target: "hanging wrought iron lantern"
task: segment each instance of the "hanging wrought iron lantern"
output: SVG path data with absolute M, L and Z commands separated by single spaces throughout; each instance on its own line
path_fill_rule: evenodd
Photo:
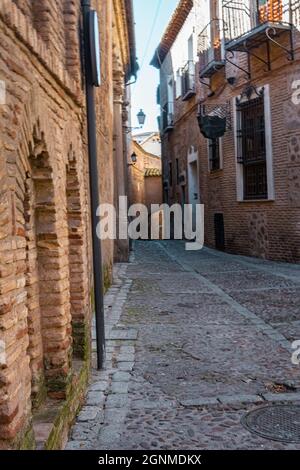
M 201 132 L 204 137 L 208 139 L 214 139 L 222 137 L 225 134 L 226 130 L 226 118 L 222 118 L 218 116 L 212 116 L 208 115 L 204 116 L 198 115 L 198 121 L 200 129 Z
M 230 128 L 230 111 L 228 111 L 228 104 L 224 105 L 218 105 L 208 106 L 200 105 L 199 109 L 199 113 L 197 117 L 198 122 L 200 130 L 203 136 L 208 139 L 216 139 L 221 137 L 225 135 L 226 130 Z

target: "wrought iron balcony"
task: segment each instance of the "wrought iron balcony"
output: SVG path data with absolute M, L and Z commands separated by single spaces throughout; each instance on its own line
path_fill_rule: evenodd
M 163 106 L 162 111 L 162 132 L 168 132 L 174 129 L 174 103 L 172 102 L 168 102 Z
M 280 33 L 291 30 L 293 25 L 300 26 L 300 0 L 223 0 L 222 6 L 223 8 L 223 17 L 225 24 L 225 42 L 227 50 L 236 51 L 245 51 L 245 47 L 256 47 L 268 39 L 268 35 L 271 37 L 280 35 Z
M 271 62 L 272 58 L 271 49 L 271 45 L 281 48 L 287 55 L 288 60 L 294 60 L 294 49 L 293 40 L 294 28 L 300 28 L 300 0 L 223 0 L 222 3 L 224 26 L 224 36 L 225 42 L 226 60 L 233 65 L 235 65 L 231 59 L 235 51 L 245 52 L 254 57 L 266 65 L 267 70 L 271 70 Z M 254 50 L 263 45 L 265 46 L 265 55 L 255 53 Z M 282 34 L 288 34 L 289 45 L 286 40 L 279 41 Z M 248 77 L 251 78 L 251 66 L 249 60 L 249 70 L 244 70 Z
M 185 101 L 189 99 L 193 96 L 194 96 L 196 91 L 195 86 L 195 65 L 194 61 L 190 60 L 189 60 L 183 68 L 182 71 L 182 100 Z
M 199 75 L 200 79 L 205 78 L 209 78 L 216 72 L 224 67 L 225 63 L 222 51 L 223 46 L 221 38 L 221 32 L 223 27 L 222 22 L 218 19 L 213 19 L 201 32 L 198 37 L 198 50 L 200 70 Z

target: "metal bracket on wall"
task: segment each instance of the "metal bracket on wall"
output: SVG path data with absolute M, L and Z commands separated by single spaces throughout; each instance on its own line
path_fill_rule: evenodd
M 261 57 L 253 52 L 253 50 L 247 46 L 247 41 L 245 40 L 243 44 L 244 48 L 244 52 L 248 54 L 249 60 L 249 68 L 250 78 L 251 76 L 251 65 L 250 58 L 251 56 L 255 58 L 262 63 L 267 66 L 267 70 L 265 71 L 270 71 L 271 69 L 270 50 L 270 46 L 268 41 L 266 41 L 267 55 L 267 60 L 265 60 Z
M 227 51 L 225 55 L 225 58 L 227 62 L 231 65 L 235 67 L 246 74 L 247 79 L 249 79 L 251 78 L 251 74 L 249 60 L 248 61 L 248 70 L 245 69 L 239 65 L 238 65 L 232 60 L 235 56 L 234 52 L 232 51 Z M 230 55 L 230 60 L 229 57 L 229 53 Z
M 243 41 L 239 40 L 236 45 L 227 51 L 225 57 L 227 62 L 238 69 L 245 73 L 248 79 L 251 79 L 251 57 L 253 57 L 257 60 L 266 65 L 268 71 L 272 70 L 271 64 L 272 62 L 270 45 L 273 44 L 287 53 L 289 61 L 293 61 L 295 57 L 293 38 L 293 25 L 284 25 L 290 27 L 279 30 L 274 27 L 270 26 L 260 32 L 260 36 L 255 40 L 252 38 L 248 38 Z M 245 53 L 248 57 L 248 70 L 238 65 L 232 60 L 235 56 L 235 52 Z M 273 39 L 288 31 L 289 34 L 290 47 L 289 48 Z M 259 47 L 264 44 L 266 45 L 266 58 L 264 58 L 254 52 L 254 49 Z
M 210 95 L 208 96 L 213 96 L 215 94 L 210 85 L 210 84 L 207 83 L 200 78 L 199 77 L 199 81 L 200 83 L 208 88 L 209 88 L 210 92 Z
M 278 47 L 287 52 L 288 58 L 289 61 L 293 61 L 295 57 L 294 47 L 293 38 L 293 28 L 291 24 L 290 26 L 290 49 L 281 44 L 272 37 L 271 38 L 271 34 L 275 37 L 277 33 L 275 28 L 271 27 L 269 27 L 266 31 L 267 40 L 274 44 Z

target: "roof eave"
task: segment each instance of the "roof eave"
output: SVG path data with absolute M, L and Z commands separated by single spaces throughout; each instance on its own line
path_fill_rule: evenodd
M 175 41 L 187 18 L 194 5 L 194 0 L 180 0 L 167 27 L 159 45 L 156 50 L 150 65 L 154 66 L 155 68 L 160 69 L 162 64 Z

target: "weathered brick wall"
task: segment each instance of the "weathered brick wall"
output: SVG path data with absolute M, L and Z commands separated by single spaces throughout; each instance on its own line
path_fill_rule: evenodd
M 19 31 L 21 37 L 17 39 L 11 27 L 15 21 L 26 21 L 19 11 L 13 8 L 5 11 L 12 23 L 1 17 L 1 77 L 7 84 L 6 105 L 1 108 L 1 154 L 6 163 L 0 176 L 4 183 L 1 187 L 2 195 L 7 205 L 5 233 L 1 240 L 1 315 L 1 335 L 6 345 L 7 363 L 5 368 L 1 370 L 1 382 L 3 386 L 2 402 L 0 407 L 1 439 L 14 439 L 30 418 L 32 405 L 37 406 L 43 398 L 44 390 L 51 396 L 60 398 L 65 395 L 71 368 L 72 341 L 71 330 L 71 310 L 75 309 L 76 303 L 70 303 L 70 284 L 69 259 L 72 255 L 72 233 L 68 234 L 66 182 L 70 151 L 78 163 L 76 171 L 80 177 L 81 193 L 87 183 L 82 176 L 87 172 L 85 154 L 81 139 L 81 110 L 79 103 L 84 97 L 77 93 L 77 103 L 68 97 L 57 81 L 41 63 L 41 57 L 37 58 L 28 52 L 25 31 Z M 81 316 L 90 313 L 88 278 L 84 276 L 77 288 L 76 294 L 82 301 Z M 87 250 L 87 238 L 83 232 L 79 237 L 83 250 Z M 82 206 L 88 207 L 87 193 L 80 197 Z M 89 262 L 85 255 L 86 268 L 81 264 L 77 271 L 87 269 Z M 42 39 L 38 39 L 40 50 L 43 51 Z M 11 50 L 18 51 L 12 57 Z
M 271 45 L 271 56 L 272 70 L 268 71 L 262 62 L 254 58 L 251 59 L 252 76 L 250 83 L 257 87 L 269 85 L 270 91 L 275 201 L 238 202 L 236 187 L 236 164 L 234 127 L 227 131 L 223 139 L 223 170 L 208 172 L 208 152 L 207 141 L 200 133 L 197 121 L 197 102 L 205 99 L 207 104 L 224 104 L 230 100 L 231 119 L 233 120 L 233 108 L 234 98 L 240 95 L 248 81 L 239 69 L 228 64 L 224 69 L 214 75 L 210 83 L 212 89 L 215 93 L 213 97 L 208 97 L 209 90 L 203 86 L 198 87 L 196 101 L 190 100 L 189 104 L 183 103 L 180 99 L 175 101 L 175 126 L 173 131 L 162 136 L 164 179 L 168 179 L 169 161 L 172 161 L 174 186 L 169 191 L 170 202 L 179 202 L 182 196 L 180 187 L 176 186 L 175 173 L 175 158 L 179 158 L 180 171 L 187 171 L 187 157 L 190 146 L 194 146 L 199 155 L 199 181 L 201 202 L 205 204 L 205 231 L 206 243 L 210 246 L 215 246 L 214 213 L 224 213 L 226 249 L 231 252 L 280 260 L 295 262 L 300 260 L 300 186 L 299 181 L 300 107 L 292 102 L 292 83 L 300 79 L 300 32 L 294 29 L 295 61 L 288 61 L 286 53 L 276 45 Z M 247 58 L 245 54 L 237 53 L 234 59 L 238 66 L 247 67 Z M 288 35 L 280 37 L 280 43 L 288 47 Z M 166 72 L 170 73 L 165 64 L 161 71 L 163 84 Z M 265 45 L 255 52 L 265 58 Z M 225 79 L 229 77 L 235 77 L 236 81 L 232 87 Z
M 161 205 L 163 203 L 162 186 L 162 180 L 161 176 L 149 176 L 144 179 L 145 191 L 145 204 L 147 207 L 150 215 L 151 205 L 153 204 L 157 204 Z
M 151 204 L 160 204 L 163 202 L 162 193 L 162 181 L 161 176 L 146 176 L 145 173 L 147 169 L 156 169 L 160 171 L 162 170 L 162 162 L 161 158 L 146 152 L 141 145 L 134 141 L 133 142 L 133 147 L 132 151 L 137 155 L 137 161 L 133 166 L 130 161 L 129 174 L 129 204 L 144 204 L 150 209 Z
M 6 104 L 0 106 L 0 339 L 5 344 L 6 362 L 0 366 L 0 448 L 19 447 L 31 423 L 32 411 L 42 403 L 45 396 L 63 398 L 67 396 L 72 372 L 72 356 L 88 359 L 89 343 L 89 328 L 92 311 L 92 284 L 91 239 L 85 97 L 82 84 L 78 28 L 80 16 L 80 0 L 58 1 L 1 0 L 0 13 L 0 79 L 6 82 Z M 102 86 L 96 91 L 99 180 L 102 202 L 113 202 L 114 189 L 113 162 L 112 16 L 112 3 L 95 1 L 93 6 L 99 10 L 102 60 Z M 113 258 L 113 242 L 108 241 L 103 244 L 103 263 L 106 283 L 110 281 Z

